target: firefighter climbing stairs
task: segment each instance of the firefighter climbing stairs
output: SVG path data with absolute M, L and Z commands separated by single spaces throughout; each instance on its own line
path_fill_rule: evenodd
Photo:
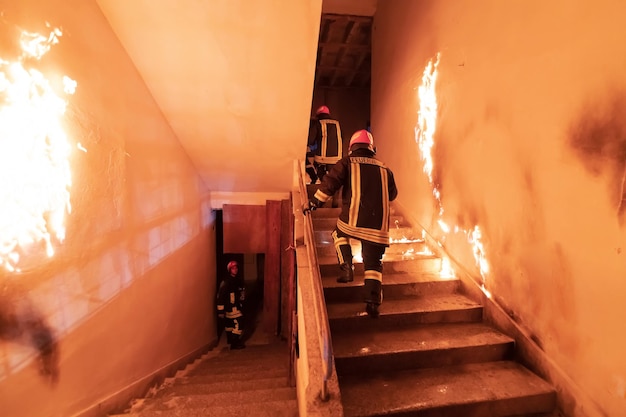
M 555 390 L 545 381 L 516 361 L 515 340 L 500 332 L 483 321 L 483 307 L 463 292 L 458 278 L 441 276 L 442 259 L 429 251 L 426 243 L 396 210 L 394 204 L 391 218 L 392 242 L 384 258 L 383 297 L 379 318 L 371 318 L 365 312 L 362 292 L 363 282 L 363 264 L 355 261 L 355 280 L 347 285 L 335 282 L 339 271 L 331 235 L 340 209 L 327 206 L 312 212 L 318 259 L 320 266 L 344 413 L 346 417 L 392 415 L 469 417 L 534 416 L 558 416 Z M 350 242 L 356 255 L 359 247 L 358 242 Z

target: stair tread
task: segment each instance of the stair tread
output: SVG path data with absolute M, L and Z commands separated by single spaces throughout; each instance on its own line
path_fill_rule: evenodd
M 390 246 L 384 256 L 383 303 L 380 308 L 380 317 L 374 320 L 367 316 L 362 296 L 363 282 L 363 263 L 358 261 L 358 242 L 352 241 L 355 257 L 355 280 L 350 283 L 336 283 L 339 272 L 335 250 L 329 231 L 334 229 L 340 208 L 324 208 L 313 212 L 317 254 L 331 332 L 333 350 L 345 416 L 401 415 L 482 417 L 486 416 L 537 415 L 552 412 L 556 406 L 556 391 L 545 381 L 520 364 L 512 361 L 516 341 L 483 321 L 483 306 L 460 292 L 461 281 L 453 277 L 439 277 L 444 261 L 423 241 L 420 228 L 411 227 L 395 208 L 391 217 Z
M 296 398 L 291 400 L 273 401 L 265 401 L 261 403 L 226 405 L 207 407 L 203 407 L 187 409 L 149 410 L 136 411 L 126 414 L 111 415 L 110 417 L 203 417 L 207 416 L 218 417 L 247 417 L 251 416 L 258 417 L 298 417 L 298 406 Z
M 211 368 L 205 368 L 195 369 L 185 374 L 185 377 L 206 377 L 211 378 L 216 382 L 226 382 L 238 379 L 247 379 L 252 380 L 279 377 L 284 377 L 288 375 L 288 369 L 285 367 L 269 367 L 264 369 L 241 367 L 232 367 L 229 371 L 223 366 L 215 370 Z
M 197 376 L 178 378 L 171 381 L 167 384 L 162 386 L 160 390 L 154 398 L 161 397 L 170 393 L 174 393 L 177 395 L 202 395 L 208 393 L 216 393 L 234 391 L 251 391 L 263 389 L 284 388 L 288 387 L 288 380 L 287 375 L 282 375 L 278 377 L 272 377 L 251 379 L 247 378 L 234 378 L 227 381 L 223 381 L 216 380 L 209 375 L 204 376 Z
M 389 247 L 386 249 L 385 256 L 388 260 L 393 256 L 411 256 L 416 253 L 422 253 L 427 254 L 432 253 L 425 242 L 401 242 L 399 243 L 391 243 Z M 320 242 L 319 240 L 316 244 L 316 249 L 318 256 L 322 257 L 327 256 L 336 256 L 336 250 L 332 242 Z M 352 242 L 351 245 L 353 253 L 359 253 L 361 246 L 359 243 Z
M 415 253 L 406 255 L 400 254 L 389 253 L 384 255 L 383 260 L 384 263 L 398 262 L 407 261 L 411 261 L 430 260 L 441 259 L 437 255 L 425 253 Z M 326 255 L 318 256 L 318 264 L 323 265 L 330 265 L 337 264 L 337 258 L 336 254 L 332 255 Z M 361 264 L 363 263 L 355 260 L 354 264 Z M 432 272 L 438 272 L 437 270 Z
M 396 285 L 416 283 L 432 283 L 452 281 L 460 282 L 459 278 L 451 277 L 442 277 L 439 273 L 431 272 L 425 272 L 423 273 L 414 274 L 406 273 L 391 273 L 383 275 L 383 287 L 392 285 Z M 337 276 L 332 276 L 323 276 L 322 278 L 323 288 L 330 288 L 353 287 L 363 286 L 364 282 L 364 277 L 361 275 L 354 275 L 354 281 L 347 283 L 338 283 L 336 280 Z
M 189 372 L 188 375 L 195 376 L 205 374 L 220 375 L 237 373 L 256 374 L 260 377 L 268 377 L 267 373 L 277 369 L 287 372 L 288 368 L 288 357 L 285 357 L 284 362 L 278 363 L 270 361 L 263 361 L 261 358 L 258 363 L 244 363 L 238 364 L 234 363 L 231 365 L 220 364 L 214 366 L 207 363 L 203 363 Z
M 217 349 L 206 354 L 197 362 L 188 367 L 185 373 L 191 375 L 197 375 L 209 373 L 216 375 L 226 374 L 238 372 L 245 372 L 249 374 L 253 372 L 261 374 L 267 371 L 271 371 L 278 368 L 288 369 L 289 361 L 289 354 L 286 343 L 271 343 L 273 344 L 252 345 L 248 344 L 246 348 L 241 350 L 231 350 L 227 347 Z
M 297 392 L 295 387 L 259 389 L 252 391 L 236 391 L 189 394 L 184 392 L 178 396 L 175 385 L 167 394 L 153 399 L 148 399 L 145 405 L 145 410 L 189 409 L 222 406 L 226 404 L 257 404 L 270 401 L 288 401 L 297 399 Z
M 399 413 L 422 412 L 426 415 L 460 415 L 471 417 L 488 415 L 492 417 L 509 415 L 548 412 L 553 411 L 555 404 L 555 391 L 549 384 L 516 362 L 502 361 L 476 364 L 385 373 L 366 378 L 359 375 L 340 376 L 340 381 L 345 417 L 380 415 L 388 415 L 395 411 Z M 458 413 L 446 414 L 445 409 L 458 410 Z M 427 414 L 427 410 L 438 409 L 438 413 Z M 465 411 L 460 407 L 467 407 Z
M 432 324 L 392 328 L 371 332 L 364 325 L 359 329 L 332 334 L 334 355 L 336 359 L 349 358 L 407 352 L 417 352 L 452 349 L 471 346 L 478 346 L 514 343 L 514 339 L 483 323 L 448 323 L 444 324 Z
M 390 243 L 412 243 L 425 243 L 425 239 L 421 237 L 421 230 L 408 225 L 400 224 L 390 228 L 389 233 Z M 333 228 L 319 229 L 314 231 L 316 243 L 320 244 L 323 243 L 333 243 L 331 235 Z
M 397 299 L 385 299 L 379 308 L 381 316 L 415 313 L 418 312 L 429 312 L 455 310 L 461 310 L 482 308 L 481 304 L 474 301 L 459 293 L 452 293 L 450 294 L 434 294 L 424 297 L 420 297 Z M 366 315 L 364 302 L 345 302 L 341 303 L 327 303 L 327 312 L 329 320 L 341 318 L 358 317 L 362 317 Z

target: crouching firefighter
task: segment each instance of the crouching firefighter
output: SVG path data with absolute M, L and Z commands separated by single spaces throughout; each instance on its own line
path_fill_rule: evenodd
M 382 302 L 382 274 L 383 268 L 382 259 L 386 249 L 389 245 L 389 230 L 390 202 L 396 198 L 398 193 L 392 171 L 374 157 L 376 153 L 372 134 L 366 130 L 358 130 L 351 138 L 349 145 L 349 154 L 338 161 L 323 179 L 320 187 L 304 209 L 304 214 L 321 206 L 333 196 L 335 192 L 342 188 L 341 211 L 335 228 L 332 234 L 340 269 L 340 274 L 337 281 L 341 283 L 347 283 L 354 280 L 354 271 L 352 250 L 350 244 L 350 238 L 360 240 L 364 267 L 364 298 L 367 314 L 374 318 L 379 316 L 379 307 Z
M 227 342 L 230 346 L 230 349 L 242 349 L 246 347 L 242 339 L 243 333 L 242 324 L 243 316 L 242 305 L 245 299 L 245 288 L 243 278 L 239 276 L 239 269 L 236 261 L 230 261 L 227 266 L 228 275 L 222 281 L 219 288 L 217 296 L 217 303 L 218 317 L 224 321 L 224 327 L 227 337 Z

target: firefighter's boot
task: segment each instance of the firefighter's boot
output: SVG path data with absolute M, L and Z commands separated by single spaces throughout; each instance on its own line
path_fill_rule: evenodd
M 233 334 L 232 341 L 230 345 L 230 349 L 232 350 L 243 349 L 246 347 L 242 339 L 242 336 Z
M 364 279 L 364 287 L 365 295 L 364 300 L 366 304 L 366 311 L 369 316 L 373 318 L 379 317 L 379 307 L 382 302 L 383 297 L 382 290 L 382 282 L 374 279 Z
M 354 269 L 353 265 L 346 263 L 344 263 L 340 265 L 340 274 L 338 278 L 337 277 L 337 282 L 341 283 L 345 283 L 352 282 L 354 279 Z

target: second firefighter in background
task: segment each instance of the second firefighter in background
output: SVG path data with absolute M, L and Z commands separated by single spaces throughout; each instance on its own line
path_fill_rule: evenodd
M 218 290 L 217 297 L 217 302 L 218 318 L 223 320 L 224 327 L 227 337 L 227 341 L 231 349 L 242 349 L 246 347 L 243 341 L 243 303 L 245 300 L 245 290 L 244 279 L 239 273 L 239 268 L 236 261 L 230 261 L 227 266 L 228 275 L 222 281 Z
M 339 121 L 331 117 L 329 108 L 324 104 L 317 109 L 315 118 L 311 120 L 307 144 L 306 171 L 311 179 L 311 183 L 318 183 L 331 168 L 336 163 L 342 158 L 343 148 L 341 129 Z
M 376 153 L 372 134 L 366 130 L 358 130 L 351 138 L 349 145 L 349 154 L 337 162 L 327 175 L 323 177 L 322 183 L 310 201 L 308 209 L 314 209 L 324 204 L 341 188 L 341 211 L 335 228 L 332 234 L 340 268 L 340 275 L 337 281 L 343 283 L 352 282 L 354 274 L 353 257 L 349 238 L 361 241 L 362 256 L 364 267 L 364 298 L 367 313 L 372 317 L 379 317 L 379 306 L 382 302 L 382 258 L 389 243 L 390 202 L 396 198 L 398 193 L 392 171 L 374 157 Z

